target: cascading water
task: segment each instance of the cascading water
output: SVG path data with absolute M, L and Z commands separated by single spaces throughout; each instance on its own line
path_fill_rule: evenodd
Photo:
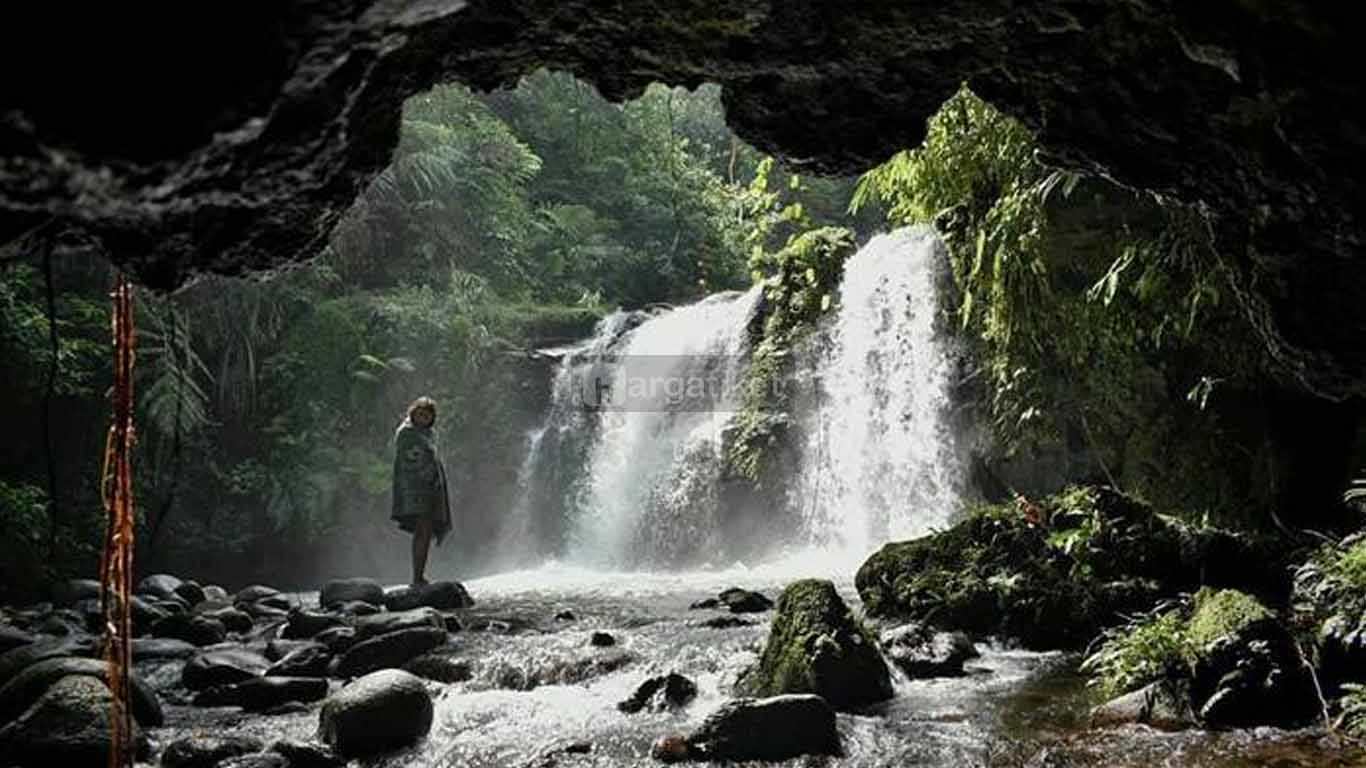
M 736 386 L 743 371 L 747 323 L 761 294 L 757 287 L 746 293 L 719 293 L 697 303 L 652 317 L 625 336 L 615 358 L 604 372 L 610 402 L 603 404 L 586 467 L 586 480 L 577 499 L 578 512 L 571 550 L 571 556 L 587 562 L 615 565 L 668 565 L 691 559 L 712 549 L 711 537 L 717 533 L 722 432 L 736 406 Z
M 798 419 L 803 435 L 799 479 L 790 502 L 801 509 L 813 547 L 859 559 L 885 541 L 911 538 L 945 522 L 960 504 L 959 467 L 952 434 L 946 423 L 950 361 L 934 332 L 937 310 L 936 275 L 944 257 L 942 243 L 929 227 L 915 227 L 875 237 L 845 264 L 838 311 L 833 324 L 807 351 L 808 359 L 798 364 L 815 370 L 815 394 Z

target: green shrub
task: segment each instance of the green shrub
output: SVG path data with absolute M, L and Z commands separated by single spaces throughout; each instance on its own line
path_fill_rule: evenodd
M 1106 638 L 1098 650 L 1084 661 L 1081 668 L 1093 676 L 1089 683 L 1108 699 L 1161 680 L 1183 676 L 1189 654 L 1186 622 L 1181 607 L 1158 610 L 1137 619 L 1126 626 L 1106 633 Z

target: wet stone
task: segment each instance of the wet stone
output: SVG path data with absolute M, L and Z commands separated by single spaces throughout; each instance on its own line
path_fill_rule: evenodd
M 230 736 L 192 736 L 178 739 L 168 744 L 161 754 L 160 761 L 161 768 L 215 768 L 223 761 L 244 755 L 259 752 L 264 746 L 261 741 L 253 737 L 228 735 Z
M 594 647 L 611 647 L 616 645 L 617 641 L 615 637 L 609 633 L 605 632 L 593 632 L 590 638 L 590 645 Z

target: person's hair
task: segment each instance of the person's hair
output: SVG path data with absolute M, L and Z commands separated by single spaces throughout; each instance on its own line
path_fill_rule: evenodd
M 412 419 L 416 412 L 420 410 L 430 410 L 435 417 L 436 411 L 436 402 L 431 398 L 426 396 L 422 396 L 413 401 L 408 407 L 407 412 L 409 419 Z

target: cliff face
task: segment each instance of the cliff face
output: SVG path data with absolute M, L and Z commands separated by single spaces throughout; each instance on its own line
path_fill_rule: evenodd
M 838 3 L 695 0 L 626 0 L 611 4 L 568 0 L 350 0 L 346 2 L 251 0 L 235 3 L 8 10 L 0 63 L 11 74 L 0 98 L 0 240 L 27 246 L 44 237 L 99 245 L 151 286 L 173 288 L 198 271 L 264 270 L 317 254 L 345 208 L 389 159 L 403 98 L 436 82 L 458 80 L 483 89 L 507 86 L 539 66 L 571 70 L 614 98 L 628 98 L 654 79 L 679 84 L 721 83 L 733 128 L 754 144 L 820 170 L 858 171 L 921 139 L 925 119 L 965 80 L 980 95 L 1035 129 L 1054 161 L 1202 205 L 1212 213 L 1221 255 L 1236 271 L 1240 299 L 1288 374 L 1316 393 L 1337 397 L 1366 392 L 1365 226 L 1360 199 L 1366 171 L 1366 121 L 1358 57 L 1350 57 L 1351 5 L 1287 0 L 1080 0 Z

